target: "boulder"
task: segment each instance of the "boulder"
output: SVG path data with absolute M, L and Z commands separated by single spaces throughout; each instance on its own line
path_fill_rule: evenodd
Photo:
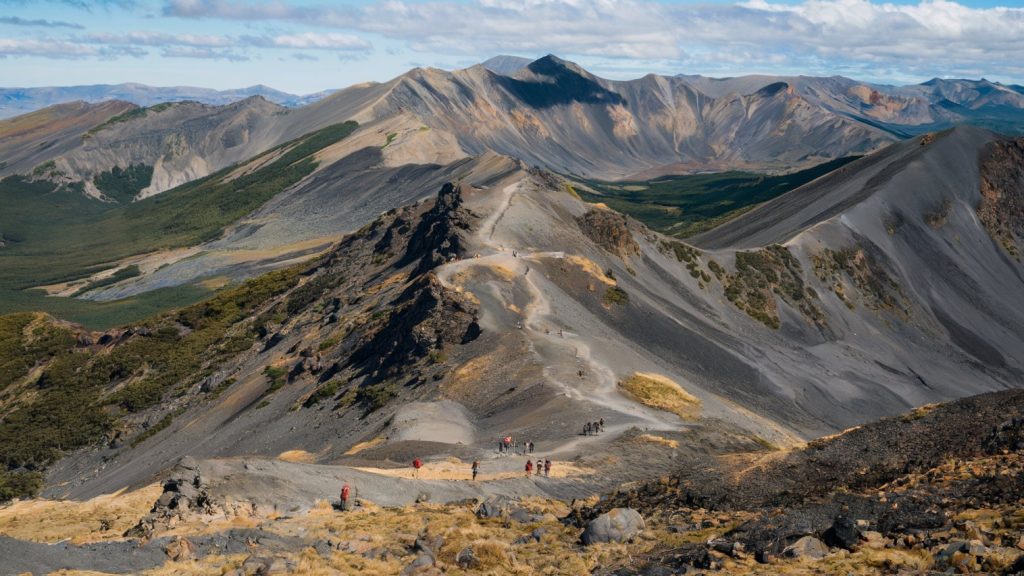
M 808 559 L 813 559 L 815 560 L 823 558 L 828 554 L 828 548 L 822 541 L 812 536 L 804 536 L 783 550 L 782 555 L 789 558 Z
M 478 518 L 498 518 L 508 513 L 514 502 L 513 500 L 505 496 L 499 495 L 489 497 L 479 505 L 475 513 Z
M 630 508 L 616 508 L 599 516 L 589 522 L 581 537 L 583 544 L 587 545 L 612 542 L 621 543 L 630 541 L 635 537 L 646 527 L 644 519 L 637 511 Z
M 187 539 L 179 537 L 167 544 L 164 550 L 169 560 L 177 562 L 182 562 L 190 560 L 195 557 L 195 550 L 193 544 Z
M 433 572 L 434 558 L 430 555 L 423 553 L 421 553 L 408 565 L 402 570 L 401 575 L 404 576 L 411 576 L 417 574 L 423 574 Z
M 444 545 L 444 539 L 441 535 L 435 536 L 431 536 L 425 533 L 421 533 L 416 539 L 413 546 L 413 551 L 422 554 L 427 554 L 435 559 L 437 554 Z
M 508 516 L 509 519 L 519 523 L 532 523 L 544 521 L 544 516 L 540 514 L 535 514 L 530 512 L 524 508 L 518 507 L 514 507 L 509 511 Z
M 479 565 L 479 561 L 473 551 L 472 547 L 465 547 L 456 556 L 456 564 L 463 569 L 476 569 Z
M 828 546 L 841 548 L 852 551 L 858 546 L 860 539 L 860 532 L 853 520 L 841 514 L 835 518 L 831 527 L 823 533 L 823 540 Z

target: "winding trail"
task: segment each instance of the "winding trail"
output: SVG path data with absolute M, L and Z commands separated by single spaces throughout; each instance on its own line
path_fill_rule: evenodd
M 534 352 L 545 361 L 544 375 L 547 381 L 557 387 L 567 397 L 601 406 L 625 416 L 624 421 L 608 425 L 602 435 L 576 437 L 552 449 L 551 453 L 565 452 L 587 443 L 595 442 L 602 438 L 611 438 L 635 426 L 648 429 L 677 430 L 684 425 L 673 416 L 650 409 L 628 399 L 618 392 L 616 372 L 594 355 L 591 344 L 578 334 L 564 330 L 559 333 L 545 332 L 545 327 L 556 324 L 557 313 L 552 309 L 550 300 L 532 278 L 529 263 L 538 263 L 546 259 L 564 259 L 566 255 L 561 251 L 547 251 L 525 252 L 498 244 L 493 238 L 499 224 L 510 207 L 521 185 L 522 181 L 507 185 L 501 190 L 498 205 L 482 222 L 476 235 L 482 249 L 479 256 L 447 263 L 437 269 L 436 274 L 441 284 L 454 289 L 453 277 L 460 272 L 475 267 L 502 267 L 515 272 L 529 292 L 531 300 L 523 309 L 523 326 Z M 578 378 L 575 365 L 584 371 L 585 378 Z

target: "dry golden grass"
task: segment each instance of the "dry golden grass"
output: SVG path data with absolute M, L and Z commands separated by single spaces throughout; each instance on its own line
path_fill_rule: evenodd
M 382 436 L 378 436 L 373 439 L 355 444 L 343 454 L 349 456 L 354 455 L 366 450 L 370 449 L 382 444 L 387 440 Z
M 643 434 L 636 437 L 635 441 L 662 445 L 673 449 L 678 448 L 679 444 L 677 440 L 668 439 L 663 437 L 651 434 Z
M 634 375 L 618 383 L 619 388 L 627 395 L 636 401 L 646 406 L 676 414 L 684 420 L 695 420 L 700 416 L 701 401 L 687 392 L 675 382 L 661 375 L 649 373 L 635 373 Z
M 133 492 L 104 495 L 85 501 L 33 500 L 18 502 L 0 509 L 0 534 L 23 540 L 51 543 L 69 539 L 76 544 L 122 539 L 122 534 L 147 514 L 163 490 L 158 483 Z
M 588 258 L 578 255 L 567 255 L 565 259 L 568 263 L 581 268 L 583 271 L 597 280 L 609 286 L 615 286 L 617 281 L 608 277 L 598 264 Z
M 306 463 L 310 464 L 316 462 L 316 456 L 308 451 L 302 450 L 288 450 L 278 455 L 278 460 L 297 463 Z
M 493 264 L 487 267 L 498 276 L 505 281 L 512 281 L 517 275 L 515 272 L 504 266 L 496 264 Z
M 474 385 L 496 368 L 501 368 L 496 365 L 496 360 L 505 347 L 501 346 L 498 350 L 473 358 L 454 370 L 450 377 L 444 379 L 440 388 L 447 398 L 460 399 L 464 394 L 471 393 L 476 386 Z

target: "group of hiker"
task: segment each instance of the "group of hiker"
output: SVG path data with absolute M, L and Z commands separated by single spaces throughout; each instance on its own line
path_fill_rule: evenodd
M 499 454 L 531 454 L 534 452 L 535 446 L 532 441 L 527 441 L 521 444 L 513 436 L 507 436 L 499 440 L 498 445 L 498 450 Z
M 549 459 L 542 460 L 538 458 L 535 466 L 531 459 L 527 459 L 525 466 L 525 471 L 526 477 L 530 477 L 536 469 L 536 475 L 539 476 L 543 473 L 545 477 L 549 477 L 551 471 L 552 463 Z
M 532 441 L 527 441 L 520 444 L 513 436 L 506 436 L 499 441 L 498 446 L 499 453 L 504 454 L 528 455 L 534 453 L 535 445 Z M 524 467 L 526 477 L 538 476 L 550 477 L 552 463 L 550 459 L 536 459 L 528 458 Z M 348 482 L 345 482 L 340 492 L 340 504 L 336 507 L 343 511 L 351 510 L 355 499 L 354 491 Z M 586 423 L 584 427 L 584 435 L 595 435 L 604 431 L 604 421 L 602 417 L 599 421 Z M 417 457 L 412 460 L 413 478 L 419 478 L 419 473 L 423 465 L 422 460 Z M 481 469 L 480 460 L 474 460 L 471 465 L 471 480 L 476 481 Z

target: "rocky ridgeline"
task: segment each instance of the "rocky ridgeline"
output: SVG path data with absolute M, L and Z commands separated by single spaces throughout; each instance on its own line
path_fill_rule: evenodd
M 649 513 L 654 524 L 668 527 L 669 532 L 694 536 L 692 543 L 650 554 L 641 567 L 607 571 L 616 574 L 679 573 L 690 569 L 740 571 L 762 564 L 776 565 L 790 559 L 823 560 L 851 568 L 877 562 L 878 571 L 894 573 L 911 568 L 966 573 L 1015 574 L 1024 570 L 1024 418 L 1021 414 L 1024 391 L 1009 391 L 971 398 L 893 418 L 812 445 L 781 459 L 745 463 L 753 472 L 738 475 L 723 469 L 708 471 L 716 477 L 738 478 L 718 491 L 708 489 L 692 476 L 679 475 L 613 496 L 599 507 L 585 512 L 591 516 L 613 507 L 632 506 Z M 868 444 L 878 444 L 882 454 L 867 451 Z M 849 470 L 836 463 L 849 462 Z M 887 450 L 887 442 L 899 446 Z

